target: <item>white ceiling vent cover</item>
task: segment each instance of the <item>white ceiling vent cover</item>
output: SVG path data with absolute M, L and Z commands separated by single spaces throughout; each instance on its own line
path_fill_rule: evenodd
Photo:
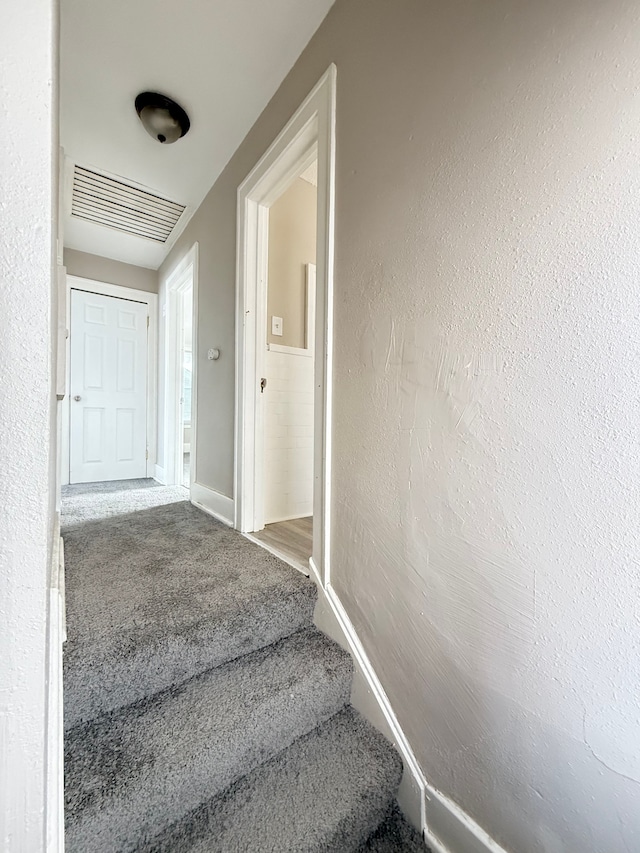
M 74 169 L 72 201 L 72 216 L 101 225 L 160 243 L 165 243 L 186 207 L 174 202 L 127 184 L 122 181 L 76 165 Z

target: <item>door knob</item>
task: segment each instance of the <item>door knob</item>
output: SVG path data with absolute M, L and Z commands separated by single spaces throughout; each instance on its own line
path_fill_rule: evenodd
M 75 395 L 74 398 L 75 401 L 78 402 L 81 400 L 81 396 L 79 395 Z

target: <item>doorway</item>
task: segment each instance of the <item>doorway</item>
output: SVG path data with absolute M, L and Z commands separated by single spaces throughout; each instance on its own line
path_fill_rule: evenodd
M 263 530 L 255 533 L 255 537 L 307 574 L 312 548 L 313 511 L 314 359 L 315 292 L 317 212 L 317 159 L 269 206 L 267 229 L 267 319 L 259 346 L 263 349 L 264 385 L 262 391 L 264 416 L 263 455 L 264 461 Z
M 164 429 L 165 467 L 157 479 L 170 485 L 181 485 L 190 490 L 196 479 L 196 400 L 197 349 L 196 345 L 197 289 L 197 269 L 198 247 L 196 243 L 167 279 L 165 308 L 166 312 L 165 380 Z
M 61 484 L 91 483 L 152 477 L 155 464 L 156 338 L 157 295 L 107 283 L 67 275 L 66 298 L 66 326 L 68 330 L 65 386 L 71 390 L 61 411 Z
M 280 387 L 281 375 L 276 371 L 269 387 L 270 356 L 283 346 L 268 340 L 269 348 L 265 347 L 265 330 L 285 331 L 284 317 L 274 312 L 270 314 L 267 283 L 269 279 L 269 213 L 281 197 L 317 162 L 317 189 L 316 262 L 304 267 L 308 298 L 309 282 L 313 281 L 312 294 L 305 304 L 313 315 L 305 330 L 304 347 L 294 347 L 309 363 L 314 390 L 309 402 L 307 434 L 295 436 L 310 441 L 307 466 L 312 475 L 311 483 L 312 541 L 311 558 L 306 565 L 324 586 L 329 582 L 329 552 L 332 294 L 335 145 L 335 66 L 331 66 L 271 147 L 238 189 L 237 372 L 237 425 L 235 472 L 235 526 L 251 538 L 288 559 L 274 543 L 261 541 L 269 535 L 270 506 L 268 497 L 274 486 L 271 474 L 284 458 L 268 461 L 270 446 L 266 439 L 270 404 L 287 405 L 285 398 L 291 390 Z M 292 518 L 301 518 L 297 507 Z
M 189 489 L 191 483 L 190 472 L 190 465 L 192 418 L 191 412 L 192 402 L 193 371 L 192 334 L 192 319 L 193 292 L 191 287 L 182 292 L 182 319 L 180 356 L 181 364 L 181 384 L 179 401 L 181 426 L 178 431 L 178 437 L 179 445 L 177 449 L 178 460 L 182 459 L 182 474 L 181 485 Z

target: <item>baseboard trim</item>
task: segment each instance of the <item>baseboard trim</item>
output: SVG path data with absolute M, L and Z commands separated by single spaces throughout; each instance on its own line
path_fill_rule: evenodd
M 329 584 L 324 588 L 316 564 L 310 559 L 311 574 L 318 588 L 318 603 L 314 617 L 314 623 L 351 653 L 355 663 L 354 686 L 352 692 L 352 704 L 395 745 L 403 759 L 405 770 L 398 794 L 398 802 L 409 821 L 421 832 L 432 853 L 507 853 L 464 811 L 427 781 L 397 718 L 387 695 L 368 657 L 353 625 L 335 589 Z
M 313 517 L 313 511 L 311 508 L 309 512 L 298 512 L 294 514 L 280 517 L 273 518 L 268 521 L 265 521 L 265 526 L 268 525 L 303 518 Z
M 166 473 L 164 468 L 159 466 L 160 465 L 155 465 L 154 474 L 154 479 L 162 485 L 166 485 Z
M 226 496 L 197 482 L 193 482 L 191 486 L 191 503 L 203 511 L 230 527 L 234 527 L 234 503 L 233 499 Z
M 425 798 L 426 782 L 413 752 L 353 625 L 334 588 L 329 584 L 325 587 L 321 582 L 319 572 L 312 558 L 310 562 L 311 571 L 318 587 L 319 597 L 314 620 L 317 625 L 350 652 L 355 664 L 354 684 L 351 701 L 354 706 L 359 711 L 395 745 L 402 757 L 405 770 L 398 796 L 398 802 L 410 822 L 424 834 L 425 822 Z
M 64 755 L 63 694 L 63 645 L 66 639 L 65 599 L 64 590 L 64 542 L 60 535 L 59 513 L 56 513 L 51 560 L 51 578 L 49 588 L 49 619 L 47 625 L 48 651 L 48 673 L 47 696 L 49 713 L 47 720 L 47 769 L 45 787 L 47 797 L 45 815 L 46 837 L 46 850 L 52 853 L 64 853 L 64 799 L 63 776 Z
M 427 783 L 425 793 L 425 822 L 424 839 L 434 853 L 507 853 L 507 851 L 502 847 L 465 812 L 455 803 L 432 786 Z

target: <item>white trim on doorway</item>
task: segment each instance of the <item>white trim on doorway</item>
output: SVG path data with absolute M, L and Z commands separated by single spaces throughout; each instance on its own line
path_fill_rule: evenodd
M 196 478 L 197 418 L 197 357 L 198 277 L 199 247 L 196 241 L 166 280 L 166 292 L 164 380 L 164 409 L 163 413 L 164 433 L 164 467 L 156 470 L 156 479 L 169 485 L 182 484 L 182 455 L 179 451 L 183 445 L 179 434 L 182 429 L 180 404 L 181 390 L 181 372 L 183 295 L 188 289 L 192 289 L 192 384 L 190 462 L 190 490 L 192 492 Z
M 236 309 L 236 435 L 234 469 L 235 525 L 243 534 L 258 531 L 264 526 L 263 452 L 262 441 L 263 419 L 259 385 L 263 370 L 264 347 L 257 345 L 260 330 L 266 328 L 266 286 L 268 223 L 268 208 L 317 157 L 318 164 L 318 212 L 315 305 L 314 492 L 314 520 L 313 561 L 325 585 L 329 580 L 332 340 L 333 265 L 334 247 L 336 69 L 333 63 L 262 158 L 238 189 L 238 239 Z
M 67 332 L 66 351 L 66 389 L 70 388 L 70 366 L 71 290 L 79 290 L 146 304 L 149 318 L 147 341 L 147 442 L 146 477 L 155 477 L 156 465 L 157 433 L 157 340 L 158 318 L 158 294 L 66 274 L 66 328 Z M 68 485 L 70 476 L 70 394 L 66 393 L 61 412 L 61 485 Z

